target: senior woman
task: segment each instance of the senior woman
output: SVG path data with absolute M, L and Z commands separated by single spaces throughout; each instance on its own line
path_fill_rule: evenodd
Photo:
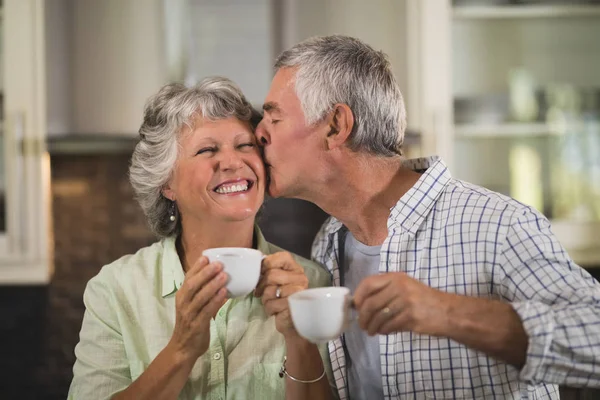
M 292 256 L 266 241 L 255 224 L 256 215 L 264 200 L 265 170 L 253 131 L 259 117 L 234 83 L 224 78 L 207 78 L 191 89 L 177 83 L 168 85 L 148 100 L 139 134 L 141 138 L 135 149 L 130 166 L 130 180 L 151 228 L 161 241 L 107 265 L 88 283 L 84 295 L 86 308 L 78 345 L 75 349 L 76 359 L 69 397 L 75 399 L 282 399 L 331 398 L 332 392 L 325 370 L 330 374 L 328 352 L 305 341 L 294 331 L 285 297 L 308 286 L 329 285 L 329 273 L 310 261 Z M 255 247 L 268 256 L 263 262 L 264 270 L 256 292 L 241 298 L 227 299 L 226 276 L 220 263 L 209 263 L 202 250 L 216 247 Z M 286 355 L 285 378 L 279 376 Z

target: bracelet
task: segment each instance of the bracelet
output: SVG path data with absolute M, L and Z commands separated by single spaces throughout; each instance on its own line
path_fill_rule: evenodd
M 325 375 L 325 367 L 322 373 L 318 378 L 311 380 L 301 380 L 296 378 L 292 376 L 287 372 L 286 367 L 287 356 L 284 356 L 284 358 L 283 363 L 279 372 L 279 375 L 281 379 L 284 375 L 288 377 L 292 380 L 296 382 L 307 384 L 315 383 L 322 379 Z

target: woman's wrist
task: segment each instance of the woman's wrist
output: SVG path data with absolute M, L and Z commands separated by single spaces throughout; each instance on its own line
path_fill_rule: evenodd
M 295 333 L 284 336 L 287 349 L 305 349 L 310 348 L 315 345 L 302 337 L 296 333 Z
M 182 368 L 191 370 L 196 362 L 200 355 L 193 354 L 190 352 L 180 348 L 172 343 L 170 341 L 163 351 L 173 365 L 178 368 Z

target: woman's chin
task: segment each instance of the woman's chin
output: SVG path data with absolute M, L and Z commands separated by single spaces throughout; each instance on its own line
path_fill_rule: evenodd
M 259 209 L 253 209 L 247 208 L 249 209 L 232 210 L 231 212 L 223 213 L 222 216 L 224 222 L 241 222 L 251 220 L 253 223 Z

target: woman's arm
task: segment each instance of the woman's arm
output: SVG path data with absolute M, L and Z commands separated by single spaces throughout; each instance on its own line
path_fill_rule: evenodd
M 286 338 L 286 348 L 287 358 L 285 367 L 288 374 L 285 376 L 286 382 L 286 400 L 301 399 L 309 399 L 313 400 L 322 399 L 333 399 L 332 393 L 322 358 L 317 346 L 300 337 L 295 338 Z M 319 380 L 313 383 L 301 383 L 293 380 L 289 376 L 304 381 L 312 381 L 320 377 Z
M 254 294 L 262 299 L 267 315 L 275 315 L 276 329 L 283 334 L 286 342 L 286 352 L 287 356 L 286 369 L 289 374 L 285 376 L 286 382 L 286 400 L 305 399 L 317 400 L 334 398 L 329 384 L 322 358 L 317 346 L 300 337 L 293 326 L 289 309 L 287 297 L 294 293 L 308 288 L 309 282 L 301 265 L 297 263 L 291 254 L 287 252 L 278 252 L 263 259 L 261 279 Z M 311 383 L 303 383 L 292 380 L 290 376 L 302 381 L 311 381 L 322 376 L 318 381 Z
M 114 310 L 117 306 L 110 296 L 110 283 L 97 278 L 91 281 L 84 296 L 86 311 L 81 333 L 81 339 L 75 350 L 77 358 L 74 370 L 74 376 L 69 393 L 69 399 L 176 399 L 184 386 L 196 361 L 208 348 L 210 341 L 210 319 L 214 317 L 226 300 L 226 292 L 225 285 L 227 277 L 222 271 L 222 264 L 210 263 L 204 256 L 187 273 L 183 284 L 176 294 L 176 316 L 175 327 L 170 341 L 152 362 L 144 373 L 132 383 L 132 379 L 119 322 Z
M 169 344 L 164 348 L 152 362 L 144 373 L 130 385 L 127 389 L 113 397 L 114 400 L 136 399 L 176 399 L 180 393 L 184 386 L 194 365 L 196 360 L 178 352 Z
M 112 399 L 116 400 L 134 399 L 138 400 L 151 399 L 156 400 L 176 399 L 182 390 L 197 359 L 208 350 L 210 342 L 210 321 L 226 301 L 226 292 L 225 285 L 228 277 L 222 270 L 223 266 L 219 263 L 208 263 L 207 257 L 201 257 L 195 265 L 189 270 L 181 287 L 176 293 L 176 319 L 174 331 L 169 343 L 153 361 L 145 372 L 132 384 L 124 391 Z

